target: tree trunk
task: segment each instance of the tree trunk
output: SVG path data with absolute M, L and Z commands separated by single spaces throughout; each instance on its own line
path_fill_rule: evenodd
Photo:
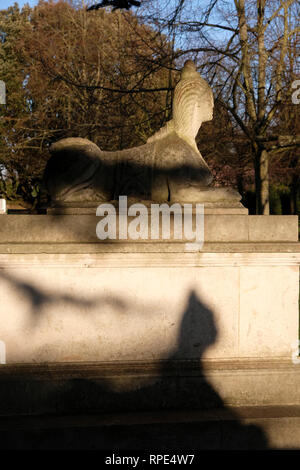
M 300 214 L 299 213 L 298 201 L 299 183 L 299 179 L 298 175 L 294 175 L 292 180 L 291 189 L 291 214 L 296 215 Z
M 269 174 L 268 170 L 269 164 L 268 152 L 264 149 L 259 149 L 255 157 L 255 178 L 256 200 L 256 213 L 258 214 L 269 215 L 270 211 L 269 202 Z
M 298 167 L 297 169 L 298 163 L 298 159 L 299 155 L 296 149 L 291 162 L 291 167 L 294 169 L 294 173 L 292 177 L 291 186 L 291 214 L 296 215 L 298 215 L 300 207 L 298 207 L 298 201 L 299 185 L 300 181 Z M 296 138 L 300 140 L 300 136 L 296 136 Z

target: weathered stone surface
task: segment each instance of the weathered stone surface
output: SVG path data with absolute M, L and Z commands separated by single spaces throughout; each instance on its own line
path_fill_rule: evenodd
M 94 215 L 11 215 L 5 216 L 0 227 L 0 243 L 87 243 L 122 244 L 125 240 L 109 240 L 102 241 L 97 238 L 96 229 L 97 224 L 101 218 Z M 239 242 L 298 242 L 298 216 L 253 216 L 241 215 L 207 214 L 204 218 L 204 243 Z M 163 240 L 139 239 L 140 243 L 146 242 L 155 245 Z M 165 239 L 164 243 L 173 242 L 172 231 L 170 240 Z M 186 242 L 185 237 L 177 241 L 182 244 Z M 126 245 L 132 244 L 133 240 L 127 239 Z M 129 222 L 134 217 L 128 217 Z
M 75 139 L 65 139 L 59 142 L 59 146 L 51 148 L 52 156 L 47 165 L 45 173 L 45 181 L 53 201 L 76 202 L 96 202 L 115 199 L 120 195 L 125 195 L 139 199 L 148 199 L 162 201 L 170 200 L 170 192 L 172 187 L 172 198 L 178 200 L 176 186 L 180 185 L 181 192 L 193 189 L 193 196 L 185 196 L 189 200 L 194 200 L 201 187 L 205 187 L 211 182 L 212 176 L 206 164 L 201 156 L 197 154 L 193 148 L 173 133 L 157 141 L 143 146 L 116 152 L 103 152 L 86 139 L 81 139 L 78 146 Z
M 94 215 L 96 212 L 98 206 L 93 203 L 81 203 L 79 208 L 78 203 L 74 202 L 68 203 L 64 202 L 62 203 L 58 203 L 55 207 L 51 207 L 47 209 L 47 214 L 52 215 Z M 201 201 L 204 205 L 204 214 L 209 215 L 248 215 L 248 209 L 242 206 L 242 204 L 217 202 L 210 202 L 206 203 Z M 147 204 L 150 201 L 137 201 L 142 203 L 148 208 Z M 115 201 L 111 201 L 112 204 L 117 205 Z M 98 201 L 99 205 L 102 201 Z M 173 204 L 173 200 L 169 205 Z M 157 200 L 152 202 L 158 202 Z
M 298 241 L 298 229 L 296 226 L 296 220 L 297 216 L 287 215 L 282 216 L 272 215 L 262 217 L 258 215 L 254 215 L 249 218 L 249 239 L 255 242 L 261 240 L 266 237 L 271 241 Z M 270 230 L 271 226 L 273 228 Z
M 80 199 L 86 200 L 93 199 L 101 200 L 109 198 L 111 192 L 106 193 L 106 184 L 102 180 L 101 191 L 97 191 L 97 187 L 93 187 L 92 194 L 89 188 L 93 185 L 95 173 L 101 165 L 101 152 L 97 145 L 87 139 L 77 138 L 63 139 L 51 145 L 51 153 L 53 153 L 53 157 L 49 159 L 45 170 L 44 177 L 47 187 L 53 201 L 60 200 L 78 200 L 78 194 Z
M 195 65 L 193 61 L 187 60 L 184 65 L 181 75 L 181 79 L 175 88 L 173 102 L 173 119 L 170 121 L 153 136 L 148 139 L 148 142 L 157 141 L 161 140 L 161 138 L 174 132 L 193 147 L 196 153 L 200 154 L 195 141 L 199 129 L 203 122 L 212 120 L 213 116 L 213 110 L 214 102 L 212 90 L 206 81 L 197 73 Z
M 227 361 L 220 358 L 216 361 L 210 360 L 132 361 L 102 362 L 23 364 L 8 364 L 0 368 L 0 416 L 21 414 L 22 415 L 45 413 L 71 413 L 78 410 L 77 396 L 85 396 L 86 400 L 81 403 L 80 412 L 96 411 L 102 412 L 159 410 L 177 408 L 190 408 L 192 413 L 199 409 L 208 411 L 212 407 L 220 413 L 223 407 L 247 407 L 247 410 L 240 410 L 243 417 L 253 418 L 260 413 L 257 407 L 263 407 L 269 417 L 299 416 L 300 396 L 300 368 L 289 361 L 276 359 L 266 360 L 244 359 Z M 68 401 L 62 399 L 71 388 L 73 392 Z M 211 386 L 211 397 L 207 396 L 207 381 Z M 92 394 L 92 383 L 95 387 Z M 290 407 L 289 411 L 283 407 Z
M 250 254 L 199 253 L 165 254 L 152 252 L 147 254 L 139 253 L 106 253 L 74 255 L 48 254 L 0 255 L 0 321 L 1 341 L 5 342 L 7 362 L 62 362 L 170 359 L 237 359 L 242 358 L 271 359 L 280 357 L 292 361 L 298 335 L 299 253 L 269 254 L 254 253 Z
M 228 206 L 239 208 L 238 207 L 244 208 L 240 203 L 241 199 L 241 195 L 235 190 L 231 188 L 203 188 L 200 190 L 197 188 L 192 186 L 186 191 L 188 183 L 181 185 L 179 182 L 176 186 L 176 191 L 172 191 L 173 187 L 173 182 L 170 183 L 171 191 L 172 196 L 175 193 L 174 199 L 170 198 L 172 202 L 177 199 L 183 202 L 190 202 L 197 201 L 198 203 L 211 204 L 215 205 L 212 207 L 217 207 L 218 202 L 221 208 Z
M 152 243 L 129 243 L 125 242 L 113 243 L 63 242 L 59 243 L 51 242 L 32 242 L 0 243 L 0 254 L 10 255 L 10 262 L 14 261 L 11 255 L 28 254 L 61 254 L 62 257 L 66 254 L 72 254 L 76 256 L 88 256 L 92 254 L 116 253 L 129 255 L 135 253 L 151 254 L 154 252 L 160 254 L 161 262 L 164 261 L 165 256 L 172 256 L 175 260 L 177 255 L 182 253 L 183 244 L 180 242 L 168 242 L 168 241 Z M 233 252 L 236 259 L 241 259 L 246 255 L 249 261 L 253 253 L 259 254 L 266 262 L 267 256 L 271 253 L 277 253 L 277 260 L 281 262 L 286 256 L 290 259 L 294 259 L 296 264 L 300 251 L 300 244 L 295 242 L 281 242 L 277 243 L 259 242 L 208 242 L 203 245 L 201 252 L 202 261 L 206 254 L 222 253 L 224 262 Z M 189 257 L 190 253 L 185 253 L 185 263 L 189 265 L 190 261 Z M 150 258 L 145 258 L 146 262 L 150 264 Z M 1 259 L 1 265 L 3 265 L 3 256 Z M 155 258 L 151 258 L 155 263 Z M 5 261 L 9 264 L 8 260 Z
M 0 449 L 102 449 L 107 451 L 113 441 L 117 451 L 137 449 L 143 451 L 150 448 L 159 452 L 173 450 L 176 442 L 176 451 L 196 449 L 300 449 L 300 441 L 299 372 L 297 367 L 279 361 L 267 364 L 251 361 L 225 365 L 220 361 L 210 363 L 208 371 L 206 364 L 188 361 L 160 362 L 149 362 L 106 364 L 55 364 L 7 366 L 0 368 Z

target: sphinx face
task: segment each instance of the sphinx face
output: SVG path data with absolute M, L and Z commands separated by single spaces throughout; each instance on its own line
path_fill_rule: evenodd
M 213 117 L 214 103 L 213 98 L 212 98 L 205 101 L 203 102 L 202 109 L 203 118 L 202 122 L 212 121 Z
M 193 115 L 191 121 L 191 134 L 193 138 L 195 138 L 203 122 L 211 121 L 213 118 L 213 113 L 214 105 L 213 98 L 209 97 L 205 99 L 195 103 Z

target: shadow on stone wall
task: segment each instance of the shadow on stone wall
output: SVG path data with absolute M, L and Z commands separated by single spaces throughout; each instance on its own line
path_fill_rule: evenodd
M 7 283 L 18 295 L 21 295 L 28 304 L 30 308 L 31 327 L 37 327 L 45 312 L 51 305 L 55 305 L 63 311 L 63 307 L 70 306 L 73 308 L 74 314 L 80 314 L 80 309 L 84 309 L 86 310 L 96 307 L 104 307 L 109 305 L 120 311 L 124 311 L 128 310 L 128 303 L 119 297 L 114 297 L 107 295 L 103 295 L 88 299 L 81 298 L 80 296 L 55 293 L 39 287 L 31 282 L 12 275 L 12 274 L 7 271 L 0 271 L 0 280 Z
M 256 425 L 244 425 L 237 414 L 226 406 L 220 396 L 205 377 L 201 361 L 205 352 L 217 339 L 217 331 L 212 310 L 205 305 L 192 289 L 182 316 L 177 345 L 167 360 L 144 364 L 144 370 L 129 362 L 114 364 L 110 370 L 107 364 L 101 370 L 101 365 L 95 366 L 92 375 L 88 365 L 86 370 L 82 363 L 76 372 L 76 365 L 71 369 L 60 367 L 60 373 L 50 372 L 48 377 L 46 364 L 44 376 L 34 377 L 34 366 L 21 369 L 21 373 L 14 371 L 12 377 L 4 365 L 0 373 L 0 414 L 30 415 L 29 422 L 33 415 L 41 415 L 45 417 L 36 421 L 32 428 L 23 427 L 3 430 L 2 418 L 0 418 L 0 448 L 27 448 L 136 449 L 140 450 L 153 449 L 167 450 L 202 449 L 267 449 L 267 440 L 262 430 Z M 62 297 L 48 294 L 27 282 L 14 278 L 11 274 L 1 273 L 1 277 L 28 299 L 32 309 L 32 317 L 36 318 L 48 303 L 71 303 L 75 309 L 79 306 L 89 306 L 96 300 L 87 300 L 67 295 Z M 101 311 L 101 300 L 122 309 L 127 303 L 122 300 L 99 296 L 97 302 Z M 49 428 L 49 416 L 56 417 Z M 77 417 L 70 420 L 71 414 Z M 148 323 L 145 316 L 145 328 Z

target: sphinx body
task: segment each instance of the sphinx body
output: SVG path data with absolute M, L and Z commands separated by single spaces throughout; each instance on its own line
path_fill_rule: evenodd
M 213 95 L 209 86 L 197 72 L 193 61 L 187 61 L 182 71 L 180 80 L 175 89 L 173 104 L 173 118 L 142 146 L 114 152 L 103 151 L 95 144 L 87 139 L 77 138 L 62 139 L 50 147 L 51 157 L 47 164 L 44 177 L 53 205 L 72 204 L 77 206 L 87 204 L 96 206 L 99 201 L 115 200 L 121 195 L 140 200 L 165 201 L 201 201 L 201 194 L 206 194 L 213 178 L 209 168 L 198 150 L 195 139 L 202 122 L 213 119 Z M 216 198 L 215 193 L 209 197 Z
M 120 195 L 125 195 L 142 200 L 165 201 L 176 200 L 176 188 L 197 186 L 197 188 L 209 186 L 212 176 L 206 164 L 189 145 L 172 132 L 159 140 L 137 147 L 121 151 L 111 152 L 102 151 L 94 144 L 87 139 L 75 138 L 63 139 L 52 146 L 51 150 L 52 156 L 49 160 L 45 172 L 45 178 L 48 190 L 54 203 L 63 202 L 78 203 L 114 200 Z

